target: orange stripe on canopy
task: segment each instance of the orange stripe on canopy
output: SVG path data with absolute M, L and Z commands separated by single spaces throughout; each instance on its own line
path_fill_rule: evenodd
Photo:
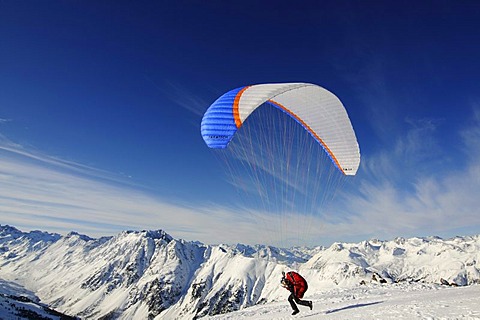
M 239 101 L 241 97 L 245 90 L 249 88 L 251 86 L 246 86 L 238 92 L 234 100 L 233 107 L 233 115 L 237 129 L 241 127 L 242 123 L 239 113 Z
M 329 148 L 325 143 L 310 126 L 306 123 L 298 116 L 293 112 L 284 106 L 277 102 L 273 100 L 268 100 L 268 101 L 276 106 L 290 115 L 297 121 L 304 126 L 307 131 L 312 134 L 315 138 L 323 147 L 332 159 L 336 166 L 341 170 L 343 174 L 346 174 L 342 167 L 340 165 L 338 161 L 335 156 Z

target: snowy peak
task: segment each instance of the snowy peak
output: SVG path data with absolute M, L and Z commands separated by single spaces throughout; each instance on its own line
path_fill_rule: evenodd
M 0 239 L 4 240 L 6 238 L 13 240 L 24 238 L 28 239 L 29 241 L 34 243 L 39 242 L 55 242 L 62 236 L 58 234 L 45 232 L 36 230 L 28 232 L 23 232 L 19 230 L 14 227 L 7 225 L 0 225 Z
M 23 232 L 12 226 L 6 225 L 0 225 L 0 235 L 3 237 L 9 236 L 10 237 L 17 238 L 23 236 L 24 234 Z
M 76 232 L 69 232 L 64 238 L 71 239 L 75 242 L 75 241 L 80 240 L 86 242 L 93 240 L 95 239 L 89 237 L 85 235 L 80 234 Z
M 136 238 L 149 238 L 158 240 L 162 240 L 168 243 L 173 240 L 173 238 L 163 230 L 150 230 L 134 231 L 128 230 L 130 231 L 125 231 L 121 232 L 118 236 L 120 238 L 131 238 L 129 237 Z

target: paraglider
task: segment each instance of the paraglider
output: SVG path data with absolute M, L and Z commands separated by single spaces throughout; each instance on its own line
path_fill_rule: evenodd
M 224 163 L 229 182 L 236 187 L 244 204 L 240 212 L 245 216 L 250 215 L 257 225 L 262 227 L 262 240 L 277 245 L 297 245 L 301 242 L 307 243 L 309 237 L 317 237 L 321 231 L 321 222 L 319 218 L 325 211 L 327 204 L 336 194 L 339 187 L 345 182 L 345 178 L 356 174 L 360 163 L 360 152 L 355 133 L 347 113 L 341 101 L 331 92 L 317 85 L 308 83 L 275 83 L 244 86 L 229 91 L 219 97 L 204 113 L 201 124 L 201 133 L 205 142 Z

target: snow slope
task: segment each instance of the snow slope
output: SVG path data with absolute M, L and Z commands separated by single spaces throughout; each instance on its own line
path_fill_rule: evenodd
M 39 299 L 31 292 L 25 289 L 17 284 L 6 281 L 0 279 L 0 319 L 5 320 L 32 319 L 69 320 L 75 320 L 75 318 L 60 313 L 39 302 Z
M 314 303 L 314 308 L 311 312 L 308 308 L 300 308 L 301 312 L 295 316 L 291 316 L 291 310 L 287 301 L 270 303 L 265 305 L 259 305 L 227 314 L 214 316 L 206 319 L 226 320 L 231 319 L 295 319 L 299 318 L 340 320 L 349 319 L 360 319 L 371 320 L 375 319 L 390 320 L 407 319 L 480 319 L 480 284 L 466 287 L 451 287 L 428 284 L 402 284 L 357 286 L 351 288 L 333 289 L 311 295 L 306 295 L 305 299 L 311 299 Z
M 288 294 L 279 284 L 281 272 L 291 269 L 298 270 L 309 280 L 309 294 L 319 305 L 337 295 L 339 300 L 348 298 L 350 289 L 356 297 L 363 290 L 382 296 L 382 288 L 388 288 L 396 292 L 409 292 L 421 285 L 433 286 L 428 289 L 439 291 L 441 282 L 462 286 L 480 283 L 480 236 L 458 237 L 452 239 L 428 238 L 397 239 L 390 241 L 371 240 L 358 243 L 336 243 L 329 247 L 282 249 L 268 246 L 220 245 L 214 246 L 174 239 L 163 231 L 125 231 L 113 237 L 94 239 L 73 232 L 64 236 L 37 231 L 25 233 L 8 226 L 0 226 L 0 278 L 20 285 L 33 292 L 42 302 L 63 313 L 89 319 L 108 317 L 117 319 L 192 319 L 222 314 L 243 309 L 245 313 L 264 306 L 268 309 L 271 304 L 285 307 L 285 299 Z M 346 308 L 350 305 L 348 301 L 333 308 Z M 331 291 L 331 296 L 324 295 Z

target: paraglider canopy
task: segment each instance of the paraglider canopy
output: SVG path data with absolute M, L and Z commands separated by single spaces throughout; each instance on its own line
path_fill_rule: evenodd
M 231 90 L 220 97 L 208 108 L 203 117 L 201 125 L 201 133 L 207 145 L 211 148 L 226 148 L 238 130 L 253 111 L 265 104 L 269 104 L 283 111 L 297 121 L 323 148 L 337 168 L 345 175 L 355 175 L 358 169 L 360 161 L 360 155 L 358 143 L 349 118 L 341 101 L 331 92 L 317 85 L 306 83 L 277 83 L 246 86 Z

